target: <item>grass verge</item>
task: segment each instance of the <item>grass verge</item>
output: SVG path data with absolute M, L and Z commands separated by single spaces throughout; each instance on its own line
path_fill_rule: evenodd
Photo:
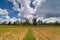
M 32 33 L 31 27 L 28 31 L 28 32 L 23 40 L 35 40 L 35 38 L 33 34 Z

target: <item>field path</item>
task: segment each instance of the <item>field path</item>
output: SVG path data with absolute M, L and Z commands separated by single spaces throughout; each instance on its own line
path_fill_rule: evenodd
M 28 30 L 28 28 L 10 28 L 8 29 L 1 34 L 0 36 L 0 40 L 23 40 L 23 39 L 25 36 Z

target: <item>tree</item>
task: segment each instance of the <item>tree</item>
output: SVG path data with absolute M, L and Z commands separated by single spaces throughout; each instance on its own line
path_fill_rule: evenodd
M 11 22 L 9 21 L 8 25 L 11 25 Z
M 58 25 L 58 21 L 57 20 L 55 24 Z
M 6 21 L 5 21 L 1 24 L 6 24 Z
M 39 25 L 42 24 L 42 20 L 38 20 L 38 23 Z
M 26 18 L 25 24 L 29 24 L 29 20 L 27 19 Z
M 33 21 L 33 25 L 37 25 L 36 18 L 34 18 Z
M 16 22 L 14 21 L 13 25 L 16 25 Z
M 19 20 L 17 20 L 13 23 L 16 24 L 20 24 Z

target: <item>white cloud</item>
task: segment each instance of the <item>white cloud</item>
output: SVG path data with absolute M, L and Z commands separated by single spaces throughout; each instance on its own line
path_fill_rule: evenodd
M 0 20 L 0 24 L 4 22 L 4 21 L 1 17 Z
M 0 20 L 1 22 L 0 23 L 2 23 L 7 20 L 7 24 L 9 22 L 10 18 L 8 15 L 10 13 L 5 9 L 1 9 L 0 7 L 0 16 L 1 14 Z
M 34 9 L 30 7 L 30 2 L 31 2 L 31 0 L 15 0 L 13 2 L 11 1 L 13 3 L 14 7 L 13 8 L 14 10 L 18 11 L 21 15 L 20 16 L 24 17 L 25 14 L 27 16 L 32 14 L 36 14 L 35 12 L 37 11 L 37 8 L 41 5 L 42 2 L 46 0 L 34 0 L 33 5 L 35 5 L 35 9 Z M 19 7 L 19 4 L 21 4 L 21 8 Z M 18 3 L 20 3 L 18 4 Z M 27 15 L 27 14 L 29 14 Z M 33 15 L 33 16 L 35 16 Z M 27 17 L 26 18 L 27 18 Z
M 60 17 L 52 17 L 48 18 L 44 18 L 42 21 L 47 23 L 51 23 L 49 22 L 54 23 L 57 21 L 59 24 L 60 22 Z
M 9 12 L 5 9 L 1 9 L 0 7 L 0 14 L 3 20 L 3 18 L 7 18 L 5 19 L 9 18 L 8 13 Z
M 7 15 L 8 13 L 8 11 L 4 9 L 1 9 L 0 7 L 0 15 Z
M 5 21 L 6 21 L 6 23 L 7 25 L 10 21 L 12 25 L 17 19 L 15 17 L 11 18 L 8 17 Z
M 8 0 L 13 3 L 14 6 L 13 8 L 15 11 L 18 11 L 19 14 L 18 15 L 19 17 L 22 17 L 22 18 L 28 18 L 30 20 L 35 17 L 39 18 L 43 20 L 43 18 L 45 18 L 45 17 L 50 17 L 50 18 L 46 18 L 46 19 L 44 19 L 44 21 L 47 21 L 50 20 L 51 23 L 52 21 L 55 22 L 55 20 L 58 20 L 59 22 L 60 18 L 55 18 L 51 16 L 60 16 L 60 8 L 59 8 L 60 6 L 58 7 L 58 4 L 60 4 L 60 2 L 58 2 L 58 0 L 56 1 L 56 0 L 33 0 L 33 5 L 35 5 L 35 8 L 34 9 L 30 7 L 30 2 L 31 2 L 31 0 Z M 21 4 L 21 8 L 19 7 L 19 4 Z M 41 18 L 42 16 L 43 18 Z M 57 14 L 57 13 L 59 13 Z M 57 6 L 56 5 L 57 5 Z M 53 6 L 54 6 L 54 7 Z M 35 15 L 35 16 L 34 16 Z M 51 17 L 52 17 L 52 18 Z
M 19 15 L 24 18 L 27 18 L 28 15 L 32 15 L 30 14 L 34 13 L 33 10 L 34 9 L 30 7 L 30 4 L 31 0 L 12 0 L 14 1 L 10 0 L 10 2 L 12 2 L 14 6 L 13 9 L 19 12 L 18 17 Z M 20 9 L 19 4 L 21 4 L 21 8 Z M 26 17 L 25 17 L 25 16 L 26 16 Z

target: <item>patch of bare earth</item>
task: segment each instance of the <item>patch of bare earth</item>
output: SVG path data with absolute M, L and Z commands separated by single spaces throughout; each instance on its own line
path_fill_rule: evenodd
M 14 29 L 7 31 L 3 32 L 0 37 L 0 40 L 23 40 L 23 39 L 25 36 L 28 30 L 27 28 L 23 29 L 19 28 L 15 30 L 16 29 Z

